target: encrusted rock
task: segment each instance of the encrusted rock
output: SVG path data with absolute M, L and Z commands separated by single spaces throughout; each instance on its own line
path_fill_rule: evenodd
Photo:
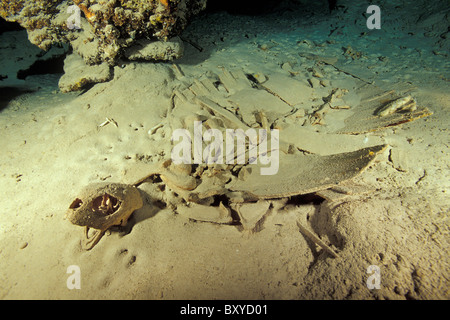
M 186 26 L 190 18 L 206 8 L 206 0 L 149 0 L 145 1 L 123 0 L 25 0 L 0 1 L 0 16 L 9 21 L 18 22 L 27 30 L 30 42 L 46 50 L 54 43 L 67 42 L 71 43 L 75 51 L 90 64 L 98 64 L 104 62 L 114 64 L 125 49 L 131 47 L 140 39 L 165 41 L 179 34 Z M 171 49 L 167 49 L 164 54 L 145 54 L 153 59 L 172 59 L 174 55 L 166 53 Z M 161 51 L 159 46 L 157 50 Z
M 111 80 L 113 75 L 111 68 L 106 62 L 98 65 L 86 65 L 83 59 L 77 53 L 72 53 L 65 58 L 64 65 L 65 74 L 59 79 L 59 87 L 62 92 L 78 91 L 90 84 L 105 82 Z
M 183 53 L 183 43 L 179 37 L 175 37 L 166 42 L 160 41 L 153 41 L 145 39 L 138 40 L 136 45 L 132 47 L 126 49 L 125 54 L 126 57 L 131 60 L 164 60 L 164 61 L 176 59 L 181 57 Z

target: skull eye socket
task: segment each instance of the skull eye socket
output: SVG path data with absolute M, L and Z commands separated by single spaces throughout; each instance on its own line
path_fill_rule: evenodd
M 69 209 L 76 209 L 80 207 L 83 203 L 82 199 L 76 198 L 69 207 Z
M 98 197 L 93 200 L 93 204 L 92 209 L 95 212 L 103 214 L 111 214 L 115 212 L 119 208 L 120 204 L 119 200 L 116 198 L 110 195 L 105 193 L 105 194 Z

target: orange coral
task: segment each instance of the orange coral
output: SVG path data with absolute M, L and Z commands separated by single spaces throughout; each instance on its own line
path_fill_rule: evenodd
M 73 0 L 74 3 L 82 10 L 85 15 L 85 17 L 90 21 L 94 16 L 95 18 L 95 14 L 90 11 L 82 2 L 82 0 Z
M 161 5 L 162 4 L 167 8 L 169 5 L 169 1 L 167 0 L 160 0 Z

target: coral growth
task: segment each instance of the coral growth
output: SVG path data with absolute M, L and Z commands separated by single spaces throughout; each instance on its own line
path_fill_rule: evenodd
M 84 14 L 86 18 L 90 21 L 95 17 L 95 14 L 88 9 L 85 4 L 82 3 L 82 0 L 73 0 L 73 1 L 80 9 Z
M 75 51 L 89 64 L 98 64 L 104 62 L 114 64 L 127 48 L 132 47 L 138 39 L 166 41 L 179 34 L 186 26 L 190 18 L 206 8 L 206 0 L 153 0 L 143 1 L 131 0 L 13 0 L 0 2 L 0 16 L 7 20 L 20 23 L 28 32 L 30 41 L 46 51 L 53 43 L 70 42 Z M 69 29 L 67 21 L 71 15 L 67 9 L 74 4 L 78 6 L 83 14 L 81 18 L 81 24 L 78 29 Z

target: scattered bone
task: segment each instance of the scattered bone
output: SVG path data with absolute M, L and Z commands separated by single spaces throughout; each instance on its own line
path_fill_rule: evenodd
M 157 130 L 163 127 L 163 124 L 161 123 L 151 128 L 148 132 L 149 135 L 151 135 L 155 134 Z
M 323 79 L 320 80 L 320 85 L 324 87 L 329 87 L 331 85 L 329 80 Z
M 251 88 L 252 86 L 252 84 L 245 73 L 244 73 L 242 69 L 238 69 L 233 71 L 232 70 L 232 74 L 235 79 L 236 79 L 236 83 L 239 88 Z
M 365 192 L 350 185 L 351 179 L 358 175 L 373 162 L 378 153 L 386 149 L 383 140 L 376 137 L 318 133 L 309 128 L 300 126 L 294 122 L 291 126 L 285 122 L 287 117 L 300 118 L 309 115 L 301 106 L 308 106 L 313 90 L 305 84 L 281 74 L 271 76 L 263 85 L 250 83 L 246 75 L 241 71 L 230 72 L 224 69 L 222 75 L 195 80 L 190 87 L 174 91 L 167 110 L 167 120 L 171 128 L 188 128 L 194 120 L 203 121 L 208 128 L 224 129 L 229 128 L 248 130 L 249 124 L 268 129 L 279 125 L 281 132 L 279 167 L 276 177 L 260 175 L 262 164 L 244 165 L 199 165 L 195 167 L 187 164 L 176 165 L 169 160 L 158 163 L 144 163 L 137 161 L 124 170 L 122 180 L 127 183 L 120 188 L 134 190 L 140 186 L 148 193 L 148 198 L 166 202 L 168 207 L 191 219 L 219 223 L 233 223 L 230 209 L 223 204 L 227 203 L 238 213 L 243 229 L 254 230 L 263 220 L 270 207 L 270 202 L 264 199 L 285 199 L 291 196 L 315 193 L 331 202 L 336 202 Z M 334 89 L 323 100 L 320 111 L 347 116 L 343 131 L 362 132 L 361 128 L 379 128 L 405 120 L 405 115 L 397 112 L 381 117 L 375 116 L 375 110 L 396 98 L 395 91 L 381 95 L 372 87 L 363 89 L 363 100 L 359 106 L 352 106 L 352 111 L 359 107 L 364 117 L 355 114 L 349 117 L 345 111 L 334 111 L 329 108 L 346 90 Z M 119 203 L 120 197 L 109 192 L 98 194 L 96 189 L 90 188 L 91 197 L 98 202 L 96 209 L 70 221 L 76 224 L 85 225 L 85 243 L 91 249 L 109 227 L 126 223 L 131 211 L 122 219 L 115 219 L 107 225 L 92 224 L 90 219 L 98 214 L 108 217 L 121 210 L 124 201 Z M 71 211 L 76 210 L 87 202 L 80 197 L 71 204 Z M 159 124 L 148 131 L 153 134 L 164 124 Z M 227 92 L 218 91 L 218 78 Z M 211 205 L 223 197 L 226 201 L 217 206 Z M 251 114 L 254 119 L 253 123 L 243 121 Z M 419 108 L 414 112 L 423 112 L 422 117 L 428 110 Z M 298 88 L 300 92 L 289 92 L 292 86 Z M 142 199 L 136 197 L 136 204 L 142 205 Z M 396 154 L 392 153 L 391 161 L 396 162 Z M 260 104 L 258 108 L 248 108 L 252 104 Z M 277 101 L 272 106 L 263 103 Z M 412 117 L 410 121 L 418 115 L 411 111 Z M 108 118 L 104 125 L 114 121 Z M 93 227 L 95 234 L 89 233 Z
M 179 189 L 184 190 L 193 190 L 197 187 L 198 183 L 197 179 L 189 175 L 190 173 L 190 165 L 175 165 L 169 160 L 164 163 L 161 169 L 160 174 L 162 180 L 170 187 L 175 190 Z M 189 169 L 188 169 L 184 166 L 189 166 Z M 188 170 L 189 172 L 185 171 Z
M 299 228 L 301 233 L 308 237 L 308 238 L 327 252 L 335 258 L 338 258 L 339 256 L 332 248 L 327 245 L 319 238 L 306 228 L 298 221 L 297 220 L 297 225 Z
M 401 149 L 396 148 L 392 148 L 390 151 L 389 157 L 389 161 L 391 161 L 395 169 L 399 171 L 403 171 L 403 172 L 407 171 L 410 165 L 409 164 L 409 160 L 408 153 Z
M 321 86 L 320 81 L 316 78 L 313 77 L 313 78 L 308 79 L 308 81 L 311 87 L 314 88 L 319 88 Z
M 331 110 L 332 109 L 339 110 L 347 110 L 351 109 L 351 107 L 347 105 L 343 105 L 333 106 L 330 105 Z
M 262 84 L 268 80 L 268 78 L 262 73 L 255 73 L 251 75 L 254 77 L 253 78 L 260 84 Z
M 378 153 L 386 149 L 386 145 L 381 145 L 350 152 L 327 156 L 309 155 L 298 154 L 290 155 L 286 155 L 281 152 L 279 162 L 281 165 L 278 171 L 276 180 L 271 176 L 260 175 L 259 169 L 260 165 L 253 165 L 253 169 L 244 182 L 238 179 L 231 182 L 226 186 L 231 190 L 243 192 L 247 195 L 249 199 L 271 199 L 311 193 L 330 188 L 342 182 L 350 179 L 361 173 L 364 169 L 372 163 Z
M 228 224 L 234 221 L 231 215 L 231 210 L 220 203 L 218 207 L 201 205 L 193 203 L 190 203 L 189 206 L 179 206 L 176 210 L 178 214 L 187 218 L 199 221 L 209 222 L 223 224 Z
M 244 89 L 236 92 L 228 98 L 238 105 L 240 114 L 242 115 L 242 119 L 249 127 L 255 119 L 255 115 L 263 111 L 269 124 L 273 123 L 277 119 L 293 111 L 292 108 L 278 98 L 264 90 Z
M 342 183 L 329 189 L 323 190 L 316 192 L 317 195 L 323 198 L 328 201 L 328 205 L 331 207 L 338 205 L 339 203 L 364 196 L 374 191 L 374 190 L 366 186 L 356 184 L 351 180 Z
M 373 84 L 373 82 L 365 79 L 358 75 L 353 72 L 348 71 L 349 66 L 348 64 L 344 66 L 345 70 L 339 65 L 343 65 L 344 64 L 337 59 L 338 58 L 332 57 L 324 57 L 312 54 L 304 53 L 299 53 L 299 55 L 308 59 L 312 60 L 331 66 L 339 72 L 341 72 L 361 81 L 362 81 L 368 84 Z
M 293 144 L 297 148 L 307 152 L 319 155 L 330 155 L 345 152 L 352 152 L 367 147 L 379 145 L 385 143 L 383 139 L 374 135 L 366 136 L 356 135 L 328 134 L 315 132 L 309 128 L 300 126 L 294 124 L 286 126 L 280 131 L 280 142 L 284 142 L 289 144 Z
M 256 116 L 257 119 L 256 120 L 260 123 L 262 128 L 268 132 L 270 131 L 270 126 L 268 122 L 267 116 L 266 116 L 264 111 L 259 111 Z
M 234 73 L 233 74 L 226 69 L 224 67 L 223 72 L 223 73 L 219 75 L 219 78 L 221 82 L 229 93 L 231 94 L 237 91 L 253 87 L 251 85 L 251 84 L 245 75 L 241 70 Z
M 413 111 L 417 110 L 417 106 L 415 100 L 410 96 L 405 96 L 407 97 L 400 98 L 393 101 L 389 103 L 378 111 L 376 114 L 382 117 L 395 113 L 399 111 Z
M 98 126 L 99 128 L 102 127 L 106 126 L 107 124 L 112 123 L 117 127 L 118 127 L 118 124 L 114 119 L 106 117 L 106 121 L 105 121 L 99 125 Z
M 265 200 L 259 200 L 258 202 L 252 203 L 237 204 L 234 207 L 238 214 L 242 225 L 246 230 L 254 230 L 260 220 L 265 216 L 268 211 L 270 207 L 270 202 Z
M 217 115 L 219 115 L 225 118 L 234 128 L 246 130 L 250 128 L 246 125 L 233 114 L 219 105 L 213 101 L 205 97 L 197 97 L 195 100 L 201 105 L 209 109 Z
M 206 87 L 205 84 L 197 79 L 194 79 L 194 83 L 190 88 L 191 91 L 197 96 L 210 96 L 208 95 L 212 92 L 210 88 Z M 214 86 L 212 89 L 215 91 L 215 90 Z
M 384 92 L 375 86 L 370 86 L 370 88 L 364 87 L 359 89 L 357 92 L 362 98 L 358 106 L 352 106 L 353 114 L 345 120 L 345 126 L 336 131 L 336 133 L 358 134 L 376 131 L 387 127 L 409 122 L 431 115 L 432 113 L 428 108 L 420 106 L 416 106 L 412 99 L 399 98 L 394 90 Z M 407 112 L 396 112 L 400 108 L 406 108 Z M 381 111 L 385 116 L 379 115 Z
M 274 95 L 290 106 L 293 106 L 301 103 L 305 103 L 309 102 L 313 93 L 312 89 L 304 83 L 294 79 L 290 77 L 280 73 L 273 73 L 270 77 L 262 86 L 270 93 Z
M 338 62 L 338 59 L 335 57 L 328 57 L 316 55 L 315 54 L 305 53 L 301 52 L 303 53 L 299 53 L 299 55 L 306 58 L 310 60 L 314 60 L 314 61 L 330 65 L 332 65 Z
M 281 67 L 282 69 L 288 72 L 291 76 L 295 76 L 295 75 L 299 74 L 299 71 L 295 71 L 293 68 L 291 63 L 290 62 L 286 62 L 281 65 Z
M 181 69 L 177 64 L 172 64 L 172 66 L 175 71 L 176 77 L 179 79 L 183 78 L 184 76 L 185 78 L 185 75 Z

